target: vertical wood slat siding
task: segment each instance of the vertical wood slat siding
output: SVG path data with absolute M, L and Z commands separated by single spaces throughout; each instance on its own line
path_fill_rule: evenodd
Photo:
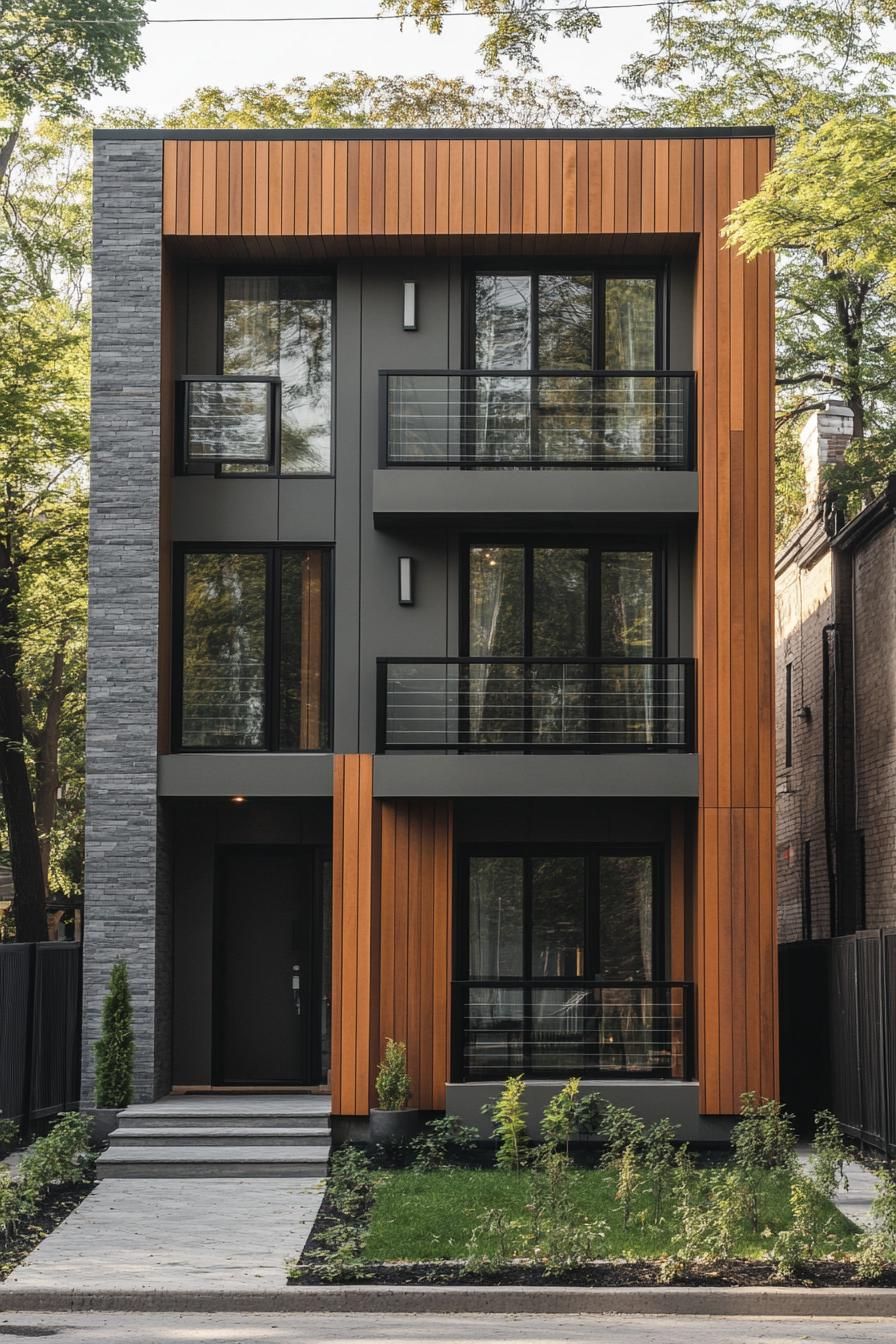
M 452 894 L 452 806 L 447 801 L 405 800 L 381 804 L 382 856 L 380 887 L 380 985 L 378 1054 L 382 1052 L 387 1036 L 407 1042 L 409 1071 L 414 1087 L 414 1104 L 424 1109 L 444 1109 L 449 1063 L 449 1043 Z
M 368 1113 L 375 1063 L 372 1051 L 377 1034 L 376 1013 L 379 994 L 377 944 L 379 933 L 378 915 L 379 845 L 378 805 L 372 799 L 373 759 L 368 755 L 338 755 L 334 757 L 333 805 L 332 939 L 332 1107 L 334 1114 L 355 1115 Z
M 279 170 L 282 193 L 294 192 L 293 235 L 326 256 L 326 238 L 398 239 L 398 246 L 420 251 L 428 234 L 500 241 L 499 250 L 550 249 L 551 238 L 616 233 L 622 251 L 626 234 L 698 234 L 694 344 L 698 392 L 700 508 L 696 557 L 695 646 L 698 674 L 698 745 L 701 773 L 697 839 L 694 945 L 701 1110 L 708 1114 L 736 1112 L 740 1092 L 751 1089 L 773 1096 L 777 1090 L 774 853 L 772 550 L 773 277 L 770 257 L 749 263 L 721 246 L 719 230 L 733 204 L 754 191 L 772 161 L 768 138 L 553 141 L 537 137 L 507 144 L 484 132 L 480 139 L 436 141 L 434 166 L 424 136 L 418 141 L 380 140 L 353 146 L 330 141 L 295 142 L 295 174 L 270 156 L 271 142 L 230 141 L 226 153 L 205 154 L 202 139 L 165 143 L 163 225 L 166 235 L 270 236 L 271 194 Z M 399 883 L 394 911 L 397 949 L 423 936 Z M 394 1020 L 419 1021 L 419 1006 L 397 1002 L 392 986 Z M 356 1069 L 352 1105 L 369 1082 L 369 1064 Z M 395 844 L 406 844 L 410 820 L 395 823 Z M 347 1009 L 358 1011 L 348 988 Z
M 163 227 L 166 235 L 336 238 L 390 236 L 422 239 L 428 236 L 508 237 L 513 236 L 581 236 L 596 233 L 666 232 L 695 232 L 695 142 L 653 141 L 501 140 L 484 135 L 480 140 L 381 140 L 373 141 L 181 140 L 164 142 Z
M 777 1095 L 778 1071 L 775 958 L 773 722 L 771 595 L 773 515 L 772 452 L 773 322 L 772 265 L 768 256 L 751 263 L 719 245 L 719 231 L 733 204 L 754 192 L 771 162 L 771 142 L 749 139 L 706 141 L 694 147 L 703 171 L 696 305 L 696 368 L 701 387 L 698 466 L 700 498 L 695 624 L 698 665 L 698 748 L 702 765 L 698 816 L 695 963 L 698 1003 L 698 1047 L 702 1113 L 736 1113 L 743 1090 Z

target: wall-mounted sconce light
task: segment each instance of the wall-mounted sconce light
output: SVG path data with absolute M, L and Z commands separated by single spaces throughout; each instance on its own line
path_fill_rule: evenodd
M 408 331 L 417 331 L 417 287 L 416 282 L 404 282 L 403 314 L 403 330 Z
M 412 556 L 400 556 L 399 561 L 399 604 L 409 606 L 414 604 L 414 561 Z

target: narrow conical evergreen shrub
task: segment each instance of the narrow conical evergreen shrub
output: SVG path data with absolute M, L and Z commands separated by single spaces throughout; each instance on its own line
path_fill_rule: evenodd
M 131 1001 L 126 963 L 118 960 L 112 968 L 108 990 L 103 1007 L 100 1037 L 94 1047 L 96 1063 L 95 1095 L 97 1107 L 121 1109 L 127 1106 L 132 1098 L 132 1083 L 134 1048 Z

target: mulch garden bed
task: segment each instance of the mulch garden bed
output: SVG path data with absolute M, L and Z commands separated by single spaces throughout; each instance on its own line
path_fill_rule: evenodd
M 516 1260 L 493 1270 L 469 1272 L 461 1260 L 405 1262 L 365 1262 L 363 1275 L 343 1281 L 388 1286 L 508 1286 L 643 1287 L 662 1286 L 656 1261 L 596 1261 L 583 1268 L 562 1274 L 548 1273 L 542 1265 Z M 761 1286 L 864 1287 L 868 1285 L 857 1279 L 853 1263 L 833 1260 L 817 1262 L 790 1280 L 776 1279 L 773 1264 L 760 1260 L 734 1260 L 712 1264 L 684 1274 L 671 1286 L 698 1287 L 752 1287 Z M 321 1234 L 346 1219 L 333 1207 L 326 1192 L 300 1260 L 301 1277 L 288 1280 L 291 1286 L 320 1285 L 331 1281 L 316 1273 L 313 1254 L 326 1248 Z M 876 1280 L 875 1287 L 896 1287 L 896 1269 Z
M 94 1187 L 94 1182 L 87 1181 L 58 1187 L 48 1195 L 35 1215 L 23 1223 L 15 1234 L 5 1243 L 0 1242 L 0 1282 L 7 1278 L 37 1245 L 76 1209 Z

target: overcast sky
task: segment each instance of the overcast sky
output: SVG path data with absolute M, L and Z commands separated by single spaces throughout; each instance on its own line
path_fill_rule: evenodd
M 475 74 L 478 64 L 477 48 L 486 25 L 474 17 L 448 19 L 440 38 L 421 33 L 408 23 L 401 34 L 397 20 L 362 22 L 216 24 L 152 24 L 144 29 L 145 64 L 131 76 L 128 94 L 114 93 L 94 100 L 93 109 L 100 120 L 104 106 L 140 106 L 161 117 L 202 84 L 226 87 L 271 81 L 282 82 L 298 74 L 314 81 L 328 72 L 361 69 L 373 74 L 418 74 L 431 71 L 443 76 Z M 556 74 L 577 87 L 594 86 L 611 100 L 616 76 L 624 59 L 646 41 L 649 9 L 638 8 L 604 12 L 602 27 L 589 42 L 555 38 L 545 44 L 542 60 L 545 73 Z M 306 15 L 376 15 L 379 0 L 156 0 L 147 7 L 151 19 L 213 18 Z

